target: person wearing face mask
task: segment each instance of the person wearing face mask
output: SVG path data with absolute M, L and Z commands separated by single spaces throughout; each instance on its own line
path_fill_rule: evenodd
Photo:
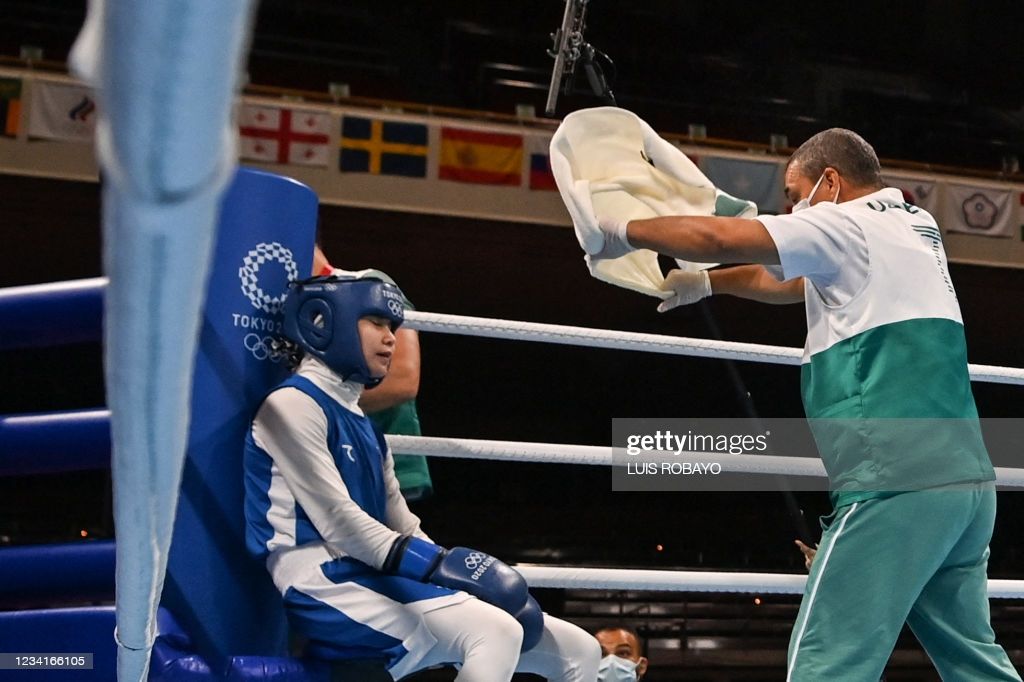
M 638 635 L 631 629 L 620 626 L 610 626 L 597 631 L 595 637 L 600 645 L 603 657 L 598 670 L 597 682 L 636 682 L 642 679 L 647 671 L 648 663 L 647 659 L 641 655 L 642 648 Z
M 744 265 L 697 273 L 671 272 L 665 281 L 673 296 L 658 306 L 662 311 L 720 293 L 776 304 L 804 302 L 808 329 L 801 371 L 801 389 L 805 411 L 829 477 L 833 514 L 822 519 L 823 532 L 790 640 L 787 680 L 878 680 L 906 621 L 945 680 L 1021 680 L 991 629 L 987 593 L 987 558 L 995 516 L 994 472 L 983 442 L 971 388 L 962 319 L 937 223 L 926 211 L 905 201 L 900 190 L 884 186 L 874 148 L 853 131 L 833 128 L 812 136 L 794 152 L 785 169 L 785 193 L 794 204 L 793 214 L 752 219 L 680 216 L 622 222 L 594 217 L 606 239 L 592 259 L 616 258 L 641 247 L 688 261 Z

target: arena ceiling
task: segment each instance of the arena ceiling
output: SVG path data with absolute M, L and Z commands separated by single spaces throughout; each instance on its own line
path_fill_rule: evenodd
M 725 0 L 589 0 L 586 39 L 615 60 L 614 90 L 620 102 L 664 130 L 685 132 L 689 123 L 704 123 L 710 136 L 765 142 L 771 133 L 782 133 L 797 143 L 820 128 L 837 125 L 855 128 L 873 141 L 883 156 L 999 169 L 1008 155 L 1024 156 L 1024 82 L 1017 76 L 1024 66 L 1024 51 L 1016 33 L 1024 23 L 1024 2 L 912 2 L 872 0 L 821 7 L 804 3 Z M 322 91 L 332 82 L 349 83 L 352 94 L 510 112 L 521 102 L 542 109 L 551 68 L 549 34 L 560 25 L 564 4 L 561 0 L 520 0 L 500 3 L 475 0 L 263 0 L 259 7 L 249 71 L 253 83 Z M 84 0 L 0 0 L 0 53 L 15 56 L 23 43 L 42 46 L 48 58 L 64 59 L 84 13 Z M 580 83 L 580 95 L 561 99 L 558 114 L 599 103 Z

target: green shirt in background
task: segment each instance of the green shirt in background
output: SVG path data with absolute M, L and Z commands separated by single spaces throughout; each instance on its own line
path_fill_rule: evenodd
M 421 455 L 394 455 L 395 474 L 399 481 L 402 494 L 409 500 L 418 500 L 429 496 L 432 492 L 432 483 L 426 457 Z M 422 435 L 415 400 L 411 400 L 368 416 L 383 433 L 403 435 Z
M 424 499 L 432 494 L 432 483 L 426 457 L 421 455 L 394 455 L 395 473 L 404 497 L 411 501 Z M 422 436 L 415 400 L 410 400 L 387 409 L 368 415 L 373 423 L 385 434 Z M 392 284 L 398 285 L 390 276 L 380 270 L 366 270 L 362 276 L 376 277 Z M 415 307 L 406 296 L 404 302 L 407 309 L 415 311 Z

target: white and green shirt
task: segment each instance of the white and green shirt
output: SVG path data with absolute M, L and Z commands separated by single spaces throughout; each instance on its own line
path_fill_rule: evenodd
M 829 476 L 837 506 L 902 491 L 970 481 L 994 480 L 994 473 L 981 437 L 969 377 L 962 319 L 936 220 L 923 209 L 905 202 L 899 189 L 887 188 L 855 200 L 836 204 L 823 202 L 793 215 L 759 217 L 777 246 L 781 264 L 768 269 L 781 280 L 804 276 L 808 331 L 803 360 L 801 385 L 804 404 Z

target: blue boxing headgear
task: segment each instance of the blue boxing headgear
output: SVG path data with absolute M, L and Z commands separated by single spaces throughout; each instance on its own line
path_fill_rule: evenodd
M 377 316 L 391 320 L 393 330 L 404 322 L 405 297 L 397 286 L 375 278 L 355 278 L 326 276 L 294 283 L 283 305 L 283 334 L 306 352 L 320 359 L 344 379 L 354 381 L 371 388 L 381 382 L 382 378 L 373 378 L 366 363 L 358 330 L 358 319 L 368 316 Z

